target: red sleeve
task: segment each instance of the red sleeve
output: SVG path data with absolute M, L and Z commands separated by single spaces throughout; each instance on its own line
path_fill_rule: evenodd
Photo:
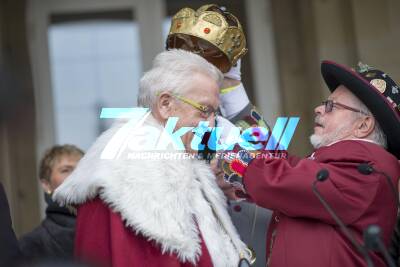
M 77 218 L 75 244 L 75 253 L 76 257 L 86 262 L 97 264 L 96 266 L 106 267 L 147 266 L 159 266 L 176 267 L 181 265 L 176 257 L 169 255 L 161 254 L 159 247 L 139 234 L 135 234 L 132 230 L 126 227 L 119 214 L 112 211 L 99 199 L 84 204 L 79 208 Z
M 319 170 L 326 169 L 329 171 L 329 177 L 326 181 L 317 183 L 317 187 L 321 194 L 346 224 L 350 223 L 362 215 L 375 197 L 378 188 L 379 178 L 374 175 L 370 175 L 367 177 L 360 175 L 357 169 L 358 163 L 353 163 L 345 161 L 333 161 L 321 163 L 310 159 L 295 160 L 291 159 L 287 160 L 283 159 L 256 159 L 251 162 L 244 176 L 244 184 L 248 193 L 257 204 L 266 208 L 281 212 L 292 217 L 305 217 L 318 219 L 330 223 L 334 223 L 334 221 L 315 195 L 312 190 L 312 185 Z

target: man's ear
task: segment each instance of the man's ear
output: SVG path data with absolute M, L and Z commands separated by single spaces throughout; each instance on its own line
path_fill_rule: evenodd
M 364 138 L 370 135 L 373 131 L 375 127 L 375 119 L 371 116 L 366 116 L 358 123 L 358 127 L 355 130 L 355 137 L 360 138 Z
M 40 182 L 43 189 L 47 194 L 51 194 L 52 192 L 52 188 L 49 181 L 45 179 L 40 179 Z
M 160 114 L 161 119 L 166 121 L 172 114 L 173 108 L 173 99 L 172 95 L 168 92 L 162 92 L 158 97 L 156 102 L 156 106 L 159 116 Z

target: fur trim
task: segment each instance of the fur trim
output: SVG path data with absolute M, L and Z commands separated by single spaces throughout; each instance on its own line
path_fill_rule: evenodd
M 186 159 L 178 161 L 177 159 L 153 159 L 149 160 L 137 159 L 101 159 L 100 155 L 109 141 L 126 122 L 119 122 L 102 135 L 98 139 L 81 160 L 75 170 L 54 193 L 53 199 L 63 205 L 68 204 L 81 204 L 99 195 L 101 199 L 115 211 L 120 213 L 127 226 L 161 245 L 162 253 L 176 253 L 181 262 L 190 262 L 195 264 L 200 257 L 201 247 L 198 229 L 199 228 L 211 257 L 214 266 L 237 266 L 239 259 L 239 253 L 246 247 L 240 240 L 227 212 L 225 204 L 226 200 L 222 192 L 218 187 L 215 181 L 215 177 L 207 164 L 196 159 Z M 151 125 L 163 129 L 151 116 L 146 121 L 144 125 Z M 134 137 L 135 133 L 140 132 L 137 128 L 130 135 Z

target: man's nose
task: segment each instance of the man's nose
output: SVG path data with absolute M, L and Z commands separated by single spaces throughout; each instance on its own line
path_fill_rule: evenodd
M 314 112 L 316 115 L 320 115 L 324 113 L 324 106 L 325 105 L 321 104 L 317 106 L 316 106 L 314 110 Z

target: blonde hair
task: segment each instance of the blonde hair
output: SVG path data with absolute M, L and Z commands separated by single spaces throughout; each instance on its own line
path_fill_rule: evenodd
M 77 147 L 73 145 L 66 144 L 64 145 L 56 145 L 47 150 L 44 155 L 40 162 L 39 169 L 39 179 L 49 181 L 51 176 L 52 170 L 56 161 L 60 159 L 63 156 L 68 155 L 75 156 L 79 156 L 81 157 L 85 154 L 82 150 Z

